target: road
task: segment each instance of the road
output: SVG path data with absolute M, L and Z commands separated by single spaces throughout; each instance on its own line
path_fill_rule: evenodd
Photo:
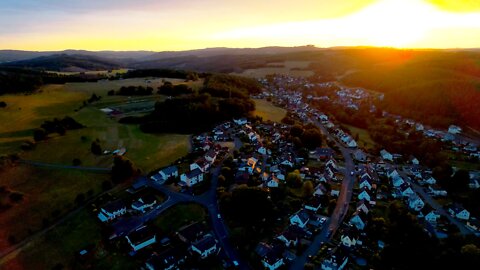
M 242 261 L 238 253 L 230 242 L 228 235 L 228 228 L 225 223 L 223 218 L 217 218 L 220 213 L 218 206 L 217 195 L 216 191 L 218 184 L 218 177 L 223 166 L 219 165 L 211 170 L 211 184 L 209 189 L 201 195 L 195 196 L 190 195 L 173 191 L 169 188 L 151 181 L 149 183 L 150 186 L 164 193 L 168 196 L 168 200 L 164 202 L 161 208 L 154 210 L 146 215 L 145 221 L 149 220 L 157 216 L 162 212 L 172 206 L 179 203 L 197 203 L 203 206 L 208 210 L 213 231 L 225 255 L 232 261 L 237 261 L 239 265 L 238 269 L 249 269 L 248 265 Z M 163 207 L 166 203 L 167 205 Z
M 456 219 L 451 216 L 449 212 L 448 212 L 434 199 L 428 194 L 424 191 L 422 187 L 409 178 L 404 170 L 399 169 L 398 171 L 401 176 L 411 185 L 413 190 L 427 203 L 433 208 L 434 208 L 437 214 L 441 215 L 448 219 L 451 223 L 457 226 L 459 230 L 462 235 L 472 234 L 472 231 L 467 228 L 463 223 Z
M 344 178 L 341 189 L 334 212 L 326 223 L 322 230 L 314 239 L 311 244 L 303 254 L 295 259 L 290 266 L 290 269 L 294 270 L 299 269 L 303 269 L 308 257 L 316 255 L 321 247 L 322 243 L 328 241 L 334 234 L 342 223 L 344 218 L 345 218 L 352 195 L 352 191 L 354 184 L 354 177 L 349 173 L 355 169 L 355 165 L 351 155 L 351 150 L 345 147 L 332 135 L 328 131 L 323 125 L 314 119 L 312 122 L 321 129 L 324 134 L 329 138 L 334 141 L 340 150 L 345 160 L 345 167 Z M 329 231 L 332 231 L 331 235 L 327 237 Z

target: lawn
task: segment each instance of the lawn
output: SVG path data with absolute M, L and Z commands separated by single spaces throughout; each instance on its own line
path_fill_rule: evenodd
M 295 77 L 308 77 L 314 75 L 314 72 L 310 70 L 303 70 L 308 67 L 310 63 L 309 61 L 284 61 L 286 62 L 271 63 L 266 66 L 268 67 L 264 67 L 253 69 L 247 69 L 240 73 L 233 73 L 236 75 L 255 78 L 262 78 L 268 75 L 276 74 L 283 75 L 287 75 Z
M 165 234 L 169 234 L 176 231 L 183 226 L 193 222 L 200 222 L 205 221 L 207 217 L 207 213 L 205 209 L 201 205 L 189 203 L 190 204 L 180 204 L 172 207 L 164 212 L 158 217 L 154 220 L 154 224 Z
M 55 136 L 47 141 L 38 143 L 35 150 L 23 153 L 22 157 L 26 159 L 53 163 L 70 164 L 76 158 L 80 159 L 83 166 L 107 167 L 111 166 L 112 159 L 110 155 L 102 156 L 96 156 L 91 153 L 90 148 L 92 140 L 99 139 L 102 149 L 111 151 L 124 146 L 127 150 L 126 157 L 130 159 L 141 169 L 146 172 L 169 164 L 179 158 L 187 154 L 190 148 L 189 135 L 169 134 L 148 134 L 141 132 L 137 125 L 127 125 L 119 124 L 114 120 L 109 118 L 103 113 L 94 107 L 90 106 L 72 115 L 73 118 L 88 127 L 79 130 L 67 131 L 66 135 L 62 136 Z M 55 153 L 51 155 L 53 146 L 55 149 Z
M 268 120 L 276 122 L 281 122 L 281 121 L 286 115 L 286 110 L 282 108 L 278 107 L 274 105 L 270 102 L 266 100 L 262 99 L 255 99 L 255 105 L 256 109 L 254 113 L 254 114 L 263 118 L 263 120 Z
M 46 169 L 34 167 L 26 165 L 18 165 L 14 167 L 8 167 L 0 173 L 0 186 L 5 186 L 12 191 L 19 192 L 25 195 L 23 199 L 20 203 L 11 203 L 11 207 L 2 211 L 0 217 L 0 250 L 9 245 L 8 238 L 13 235 L 15 242 L 20 241 L 32 233 L 40 230 L 45 226 L 50 224 L 75 207 L 74 201 L 78 194 L 82 193 L 86 195 L 90 192 L 92 196 L 101 192 L 101 185 L 103 181 L 110 179 L 110 175 L 75 170 L 59 169 Z
M 101 229 L 94 217 L 84 209 L 73 217 L 30 243 L 22 251 L 10 255 L 0 261 L 1 268 L 14 270 L 19 269 L 51 269 L 55 266 L 60 264 L 64 266 L 68 269 L 83 269 L 83 266 L 75 262 L 74 254 L 89 245 L 95 245 L 96 254 L 92 260 L 93 269 L 138 269 L 136 262 L 129 257 L 121 254 L 107 252 L 103 247 L 101 243 Z
M 351 135 L 355 137 L 356 133 L 357 135 L 358 133 L 359 139 L 357 143 L 359 147 L 364 147 L 368 149 L 371 149 L 375 147 L 375 143 L 370 136 L 370 135 L 366 129 L 363 129 L 359 128 L 349 125 L 341 124 L 344 126 L 349 130 Z

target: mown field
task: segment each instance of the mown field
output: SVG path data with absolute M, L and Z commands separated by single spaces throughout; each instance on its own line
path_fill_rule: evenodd
M 39 168 L 26 165 L 19 165 L 11 168 L 7 168 L 0 173 L 0 186 L 3 186 L 11 192 L 18 192 L 23 194 L 23 199 L 19 202 L 12 202 L 3 196 L 2 205 L 7 204 L 11 206 L 1 210 L 0 219 L 0 251 L 9 245 L 20 241 L 34 233 L 48 226 L 76 207 L 75 200 L 78 194 L 84 194 L 85 198 L 92 197 L 101 192 L 101 185 L 103 181 L 111 179 L 109 174 L 95 173 L 75 170 L 43 168 Z
M 235 75 L 239 75 L 247 77 L 256 78 L 263 78 L 268 75 L 276 74 L 281 75 L 287 75 L 295 77 L 308 77 L 314 75 L 313 71 L 307 69 L 310 63 L 309 61 L 287 61 L 281 62 L 271 63 L 264 67 L 252 69 L 247 69 L 240 73 L 235 73 Z
M 263 120 L 268 120 L 276 122 L 281 122 L 281 120 L 285 117 L 287 112 L 285 109 L 278 107 L 274 105 L 270 102 L 266 100 L 262 99 L 256 99 L 254 100 L 255 104 L 255 109 L 254 114 L 263 118 Z
M 371 137 L 367 130 L 348 125 L 343 124 L 350 132 L 351 135 L 355 137 L 358 133 L 359 140 L 357 142 L 358 146 L 363 148 L 363 147 L 367 149 L 371 149 L 375 147 L 375 143 Z

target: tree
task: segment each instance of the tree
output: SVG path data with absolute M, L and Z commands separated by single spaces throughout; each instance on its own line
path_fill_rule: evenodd
M 298 170 L 294 170 L 296 171 L 291 172 L 287 175 L 286 182 L 289 187 L 294 188 L 298 188 L 302 186 L 302 179 Z
M 102 154 L 102 150 L 100 145 L 97 141 L 93 141 L 91 145 L 91 152 L 95 155 L 100 155 Z
M 76 158 L 74 160 L 73 158 L 72 165 L 75 166 L 80 166 L 82 162 L 81 161 L 80 159 Z
M 84 203 L 85 199 L 85 194 L 81 193 L 79 193 L 76 197 L 74 201 L 75 203 L 75 204 L 79 205 L 83 203 Z
M 303 133 L 302 138 L 302 142 L 305 147 L 309 149 L 313 149 L 322 145 L 322 136 L 319 130 L 317 129 L 308 129 Z
M 300 137 L 303 133 L 304 131 L 302 126 L 297 124 L 293 126 L 292 126 L 290 130 L 290 135 L 293 137 Z
M 34 130 L 34 134 L 33 136 L 35 141 L 41 141 L 46 139 L 47 138 L 47 134 L 45 130 L 45 129 L 42 128 L 38 128 Z
M 308 197 L 312 196 L 314 190 L 313 183 L 310 181 L 305 181 L 303 184 L 302 188 L 303 190 L 303 195 L 304 197 Z
M 7 106 L 6 102 L 2 101 L 0 101 L 0 108 L 5 108 Z
M 450 190 L 456 192 L 461 192 L 465 191 L 469 189 L 470 177 L 469 172 L 465 170 L 461 169 L 460 168 L 453 176 L 450 185 Z
M 135 172 L 135 169 L 132 162 L 124 157 L 120 156 L 115 156 L 114 159 L 114 164 L 112 168 L 111 174 L 113 183 L 117 184 L 123 182 L 133 176 Z

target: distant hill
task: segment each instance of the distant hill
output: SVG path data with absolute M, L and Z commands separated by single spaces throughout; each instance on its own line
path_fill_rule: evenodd
M 47 70 L 52 71 L 63 71 L 78 72 L 94 70 L 108 70 L 123 67 L 120 62 L 113 60 L 95 56 L 83 55 L 79 55 L 57 54 L 58 55 L 43 56 L 31 59 L 6 63 L 2 64 L 3 66 L 23 68 Z

